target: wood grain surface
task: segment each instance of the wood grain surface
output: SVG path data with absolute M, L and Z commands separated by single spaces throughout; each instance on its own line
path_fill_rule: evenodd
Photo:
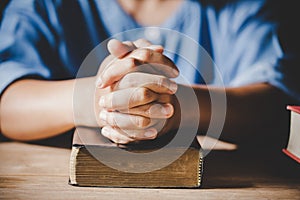
M 300 166 L 280 152 L 260 151 L 254 152 L 235 151 L 231 152 L 219 151 L 211 152 L 206 158 L 204 165 L 204 173 L 203 188 L 197 189 L 159 189 L 137 188 L 108 188 L 86 187 L 77 187 L 68 185 L 68 176 L 70 149 L 59 148 L 14 142 L 2 142 L 0 145 L 0 199 L 110 199 L 141 199 L 145 200 L 150 199 L 229 199 L 300 199 Z

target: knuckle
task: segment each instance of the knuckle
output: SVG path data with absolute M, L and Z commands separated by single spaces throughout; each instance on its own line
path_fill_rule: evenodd
M 138 133 L 134 131 L 131 131 L 126 133 L 132 142 L 133 141 L 139 139 L 140 137 Z
M 105 101 L 106 103 L 105 102 L 106 108 L 110 109 L 114 109 L 116 103 L 114 102 L 116 101 L 114 97 L 113 93 L 110 95 L 108 95 Z
M 141 49 L 139 53 L 139 59 L 144 60 L 142 61 L 146 61 L 150 60 L 152 55 L 152 51 L 148 49 Z
M 162 76 L 159 76 L 158 80 L 157 81 L 157 85 L 160 87 L 167 87 L 169 83 L 168 79 Z
M 127 58 L 126 61 L 125 65 L 128 69 L 132 69 L 131 70 L 136 68 L 136 60 L 133 58 Z
M 133 134 L 129 133 L 131 134 L 127 133 L 128 137 L 132 139 L 136 139 L 137 138 L 135 134 Z
M 126 85 L 130 87 L 135 85 L 137 84 L 135 84 L 137 80 L 136 79 L 136 78 L 133 73 L 128 73 L 130 74 L 127 74 L 123 77 L 122 82 L 126 83 Z
M 150 106 L 146 109 L 143 111 L 143 115 L 149 117 L 153 116 L 152 115 L 152 107 L 155 105 L 151 105 L 153 106 Z
M 123 44 L 125 44 L 129 46 L 133 46 L 133 42 L 132 42 L 128 40 L 124 41 Z
M 136 123 L 137 127 L 142 128 L 148 127 L 146 126 L 149 125 L 150 121 L 149 123 L 149 119 L 142 117 L 135 117 L 135 125 Z
M 109 113 L 107 115 L 107 121 L 110 125 L 114 127 L 115 126 L 117 125 L 117 122 L 116 122 L 114 117 L 113 114 Z
M 138 96 L 140 101 L 142 102 L 146 102 L 150 100 L 152 95 L 150 90 L 146 88 L 143 87 L 139 89 L 137 93 Z
M 115 85 L 110 85 L 106 87 L 106 91 L 109 92 L 109 93 L 114 91 L 115 87 Z

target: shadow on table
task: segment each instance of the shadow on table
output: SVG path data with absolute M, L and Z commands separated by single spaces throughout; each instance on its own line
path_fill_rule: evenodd
M 28 142 L 25 143 L 34 144 L 48 146 L 62 148 L 66 148 L 70 149 L 72 145 L 73 134 L 74 130 L 72 130 L 62 134 L 61 134 L 57 136 L 45 139 Z M 4 142 L 11 141 L 11 140 L 0 134 L 0 142 Z
M 202 188 L 208 189 L 227 188 L 238 188 L 259 187 L 271 185 L 284 185 L 288 186 L 299 185 L 300 181 L 300 165 L 281 152 L 281 149 L 274 149 L 260 148 L 262 149 L 244 150 L 238 150 L 233 152 L 219 151 L 213 151 L 205 157 L 203 179 L 202 183 Z

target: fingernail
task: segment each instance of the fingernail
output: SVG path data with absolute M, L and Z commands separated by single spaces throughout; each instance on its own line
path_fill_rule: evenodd
M 99 115 L 99 117 L 101 120 L 106 121 L 107 115 L 107 111 L 103 110 L 102 110 Z
M 176 76 L 180 75 L 179 74 L 179 72 L 177 70 L 173 69 L 172 70 L 173 74 Z
M 161 112 L 165 115 L 170 115 L 172 111 L 172 108 L 168 105 L 169 106 L 164 106 L 161 108 Z
M 170 88 L 169 88 L 172 93 L 176 93 L 177 89 L 178 89 L 178 85 L 175 83 L 171 83 L 170 86 Z
M 103 87 L 103 83 L 101 78 L 99 77 L 96 81 L 96 87 L 101 88 Z
M 106 135 L 107 131 L 108 132 L 107 128 L 103 127 L 101 130 L 101 133 L 104 135 Z
M 101 107 L 105 107 L 105 99 L 102 95 L 102 97 L 100 97 L 99 104 Z
M 148 138 L 155 138 L 157 134 L 157 133 L 156 129 L 148 129 L 144 134 L 145 137 Z

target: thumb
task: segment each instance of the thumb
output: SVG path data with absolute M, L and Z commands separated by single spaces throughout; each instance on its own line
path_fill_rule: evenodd
M 163 53 L 164 49 L 161 45 L 154 45 L 149 41 L 145 39 L 141 38 L 143 39 L 139 39 L 133 42 L 134 45 L 138 48 L 145 48 L 150 49 L 159 53 Z
M 144 39 L 140 39 L 134 42 L 128 41 L 121 42 L 121 41 L 115 39 L 111 39 L 108 43 L 107 46 L 109 53 L 115 57 L 119 58 L 123 58 L 124 57 L 129 53 L 138 48 L 145 48 L 150 49 L 159 53 L 163 53 L 164 49 L 161 45 L 153 45 L 148 41 Z
M 108 42 L 107 46 L 109 53 L 115 57 L 120 58 L 124 57 L 126 55 L 135 49 L 136 49 L 136 46 L 131 42 L 124 42 L 122 43 L 121 41 L 114 39 L 112 39 Z

